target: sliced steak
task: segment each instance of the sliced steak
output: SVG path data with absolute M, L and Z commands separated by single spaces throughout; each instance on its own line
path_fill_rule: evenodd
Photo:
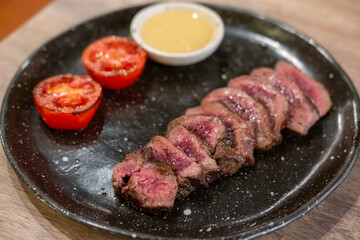
M 282 138 L 281 130 L 286 127 L 287 122 L 288 108 L 288 103 L 286 97 L 277 90 L 276 88 L 266 81 L 262 81 L 251 76 L 244 75 L 233 79 L 228 83 L 228 87 L 238 89 L 243 91 L 267 108 L 274 123 L 273 132 L 276 142 L 280 143 Z
M 178 191 L 178 185 L 176 177 L 174 173 L 170 167 L 162 164 L 157 164 L 145 161 L 144 155 L 141 150 L 139 150 L 127 155 L 123 162 L 119 163 L 114 169 L 112 179 L 113 177 L 113 185 L 116 192 L 121 193 L 135 206 L 142 209 L 155 212 L 172 208 Z
M 238 114 L 241 118 L 245 120 L 249 127 L 254 124 L 255 125 L 256 139 L 256 148 L 263 151 L 269 150 L 273 146 L 276 144 L 275 137 L 272 132 L 273 126 L 273 122 L 267 110 L 263 105 L 256 101 L 244 92 L 240 90 L 232 88 L 221 88 L 215 90 L 210 93 L 202 100 L 201 104 L 205 104 L 210 102 L 219 101 L 221 102 L 233 112 Z
M 213 157 L 217 162 L 221 169 L 223 175 L 231 175 L 238 171 L 239 168 L 249 165 L 254 163 L 253 151 L 254 147 L 254 142 L 253 128 L 248 128 L 248 125 L 236 114 L 232 112 L 220 102 L 213 102 L 189 109 L 185 113 L 185 115 L 194 115 L 201 114 L 209 116 L 216 116 L 224 123 L 229 134 L 218 143 L 214 152 Z
M 167 137 L 170 142 L 175 146 L 181 149 L 188 157 L 193 158 L 196 162 L 201 168 L 203 174 L 208 182 L 210 182 L 216 179 L 220 176 L 220 169 L 215 160 L 209 157 L 209 153 L 207 148 L 204 149 L 202 142 L 192 133 L 187 130 L 187 129 L 180 125 L 176 125 L 172 130 L 167 133 Z
M 177 177 L 179 188 L 177 197 L 180 199 L 184 198 L 193 191 L 200 185 L 207 186 L 207 182 L 202 174 L 202 169 L 193 159 L 189 157 L 182 151 L 165 138 L 160 136 L 154 136 L 150 141 L 145 147 L 146 152 L 147 150 L 146 158 L 147 160 L 156 162 L 164 164 L 170 166 L 174 172 Z
M 329 92 L 325 88 L 322 84 L 318 82 L 306 75 L 300 70 L 294 66 L 286 62 L 282 61 L 278 61 L 274 69 L 279 73 L 285 76 L 297 84 L 300 88 L 305 96 L 307 96 L 316 107 L 319 113 L 320 117 L 324 116 L 330 109 L 332 105 L 332 103 Z
M 184 115 L 177 118 L 170 122 L 168 126 L 168 132 L 170 132 L 175 126 L 180 125 L 184 127 L 198 136 L 208 148 L 211 155 L 215 149 L 217 144 L 227 135 L 226 128 L 219 118 L 215 116 L 195 115 Z
M 279 89 L 282 94 L 284 94 L 288 101 L 289 105 L 289 111 L 287 128 L 301 135 L 306 135 L 310 127 L 312 127 L 319 118 L 319 114 L 315 108 L 311 103 L 304 95 L 299 87 L 292 81 L 287 78 L 283 75 L 276 72 L 272 69 L 268 68 L 258 68 L 251 71 L 251 76 L 256 76 L 263 79 L 267 81 Z

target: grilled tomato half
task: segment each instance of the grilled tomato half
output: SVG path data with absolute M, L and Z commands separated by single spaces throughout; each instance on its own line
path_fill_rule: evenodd
M 91 77 L 100 83 L 103 87 L 115 90 L 125 88 L 133 84 L 140 76 L 144 68 L 147 57 L 145 50 L 132 39 L 115 36 L 107 36 L 109 37 L 102 38 L 92 43 L 83 51 L 82 58 L 82 62 L 86 70 Z
M 38 109 L 43 119 L 48 126 L 55 129 L 68 130 L 79 130 L 84 128 L 87 126 L 94 115 L 100 104 L 103 94 L 101 85 L 89 76 L 81 76 L 69 74 L 62 75 L 59 75 L 48 78 L 38 83 L 33 90 L 33 97 L 36 108 Z

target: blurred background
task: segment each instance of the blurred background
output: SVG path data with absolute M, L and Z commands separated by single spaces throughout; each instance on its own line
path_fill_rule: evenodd
M 46 5 L 53 0 L 1 0 L 0 3 L 0 41 L 4 39 L 8 35 L 33 15 L 35 14 Z

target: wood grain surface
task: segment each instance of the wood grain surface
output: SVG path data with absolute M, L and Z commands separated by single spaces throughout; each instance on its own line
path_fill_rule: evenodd
M 359 92 L 360 86 L 360 4 L 359 0 L 252 0 L 222 0 L 221 4 L 253 11 L 284 22 L 293 26 L 311 36 L 333 55 L 350 77 Z M 41 201 L 20 181 L 7 160 L 2 148 L 0 149 L 0 239 L 119 239 L 119 237 L 71 220 L 52 209 Z M 140 0 L 57 0 L 48 5 L 0 43 L 0 99 L 2 99 L 9 83 L 21 63 L 37 48 L 46 41 L 69 28 L 90 18 L 116 9 L 141 4 L 150 1 Z M 360 161 L 358 160 L 351 172 L 342 184 L 314 209 L 304 216 L 288 225 L 260 238 L 265 239 L 360 239 Z M 206 1 L 219 4 L 218 0 Z

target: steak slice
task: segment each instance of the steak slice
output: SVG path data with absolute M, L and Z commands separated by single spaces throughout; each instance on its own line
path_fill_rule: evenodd
M 283 75 L 291 80 L 297 84 L 300 88 L 305 96 L 307 96 L 316 107 L 319 113 L 320 117 L 324 116 L 330 109 L 332 105 L 332 103 L 329 92 L 325 88 L 322 84 L 318 82 L 306 75 L 296 67 L 286 62 L 282 61 L 278 61 L 275 66 L 275 70 L 279 73 Z
M 279 92 L 276 88 L 266 81 L 262 81 L 253 77 L 245 75 L 233 79 L 228 83 L 228 87 L 238 89 L 243 91 L 267 108 L 274 122 L 273 133 L 275 137 L 275 141 L 280 144 L 282 137 L 281 130 L 286 127 L 288 111 L 288 104 L 287 100 L 284 95 Z
M 231 175 L 238 171 L 241 167 L 250 165 L 254 163 L 253 151 L 254 147 L 254 142 L 253 128 L 249 128 L 239 116 L 231 111 L 220 102 L 213 102 L 189 109 L 185 113 L 185 115 L 194 115 L 201 114 L 209 116 L 217 116 L 225 125 L 229 134 L 218 143 L 214 152 L 213 157 L 217 162 L 221 169 L 223 175 Z
M 204 186 L 209 186 L 202 174 L 202 169 L 193 159 L 189 157 L 182 151 L 165 138 L 161 136 L 154 136 L 150 141 L 145 147 L 147 153 L 145 159 L 167 165 L 171 167 L 177 177 L 179 188 L 177 198 L 183 199 L 189 194 L 194 191 L 196 187 L 203 185 Z
M 169 123 L 167 132 L 170 132 L 175 126 L 180 125 L 184 127 L 188 130 L 192 132 L 199 137 L 208 148 L 209 153 L 212 154 L 215 150 L 217 144 L 227 135 L 226 128 L 219 118 L 215 116 L 195 115 L 184 115 L 175 119 Z
M 273 122 L 267 110 L 263 105 L 256 101 L 244 92 L 240 90 L 232 88 L 220 88 L 215 90 L 210 93 L 202 100 L 201 104 L 205 104 L 210 102 L 219 101 L 221 102 L 233 112 L 238 114 L 241 118 L 245 120 L 249 127 L 254 124 L 255 128 L 256 138 L 256 148 L 265 151 L 269 149 L 276 144 L 275 137 L 272 132 L 273 126 Z
M 289 105 L 289 111 L 287 128 L 301 135 L 305 135 L 308 131 L 315 123 L 319 119 L 319 115 L 316 109 L 311 103 L 304 95 L 299 87 L 293 82 L 281 74 L 280 74 L 269 68 L 258 68 L 251 71 L 251 76 L 256 76 L 263 79 L 267 81 L 279 89 L 282 94 L 284 94 L 288 101 Z
M 192 133 L 187 130 L 187 129 L 180 125 L 176 125 L 171 131 L 167 133 L 167 137 L 170 142 L 175 146 L 181 149 L 188 157 L 193 158 L 196 162 L 201 168 L 203 174 L 208 182 L 210 182 L 214 180 L 220 176 L 220 169 L 215 160 L 208 156 L 209 152 L 207 152 L 207 148 L 203 149 L 201 141 Z
M 157 212 L 159 211 L 168 210 L 173 207 L 176 196 L 177 195 L 178 185 L 175 175 L 170 167 L 165 165 L 145 161 L 142 150 L 139 150 L 127 155 L 123 162 L 119 163 L 114 169 L 112 178 L 115 191 L 124 195 L 134 206 L 144 210 Z

